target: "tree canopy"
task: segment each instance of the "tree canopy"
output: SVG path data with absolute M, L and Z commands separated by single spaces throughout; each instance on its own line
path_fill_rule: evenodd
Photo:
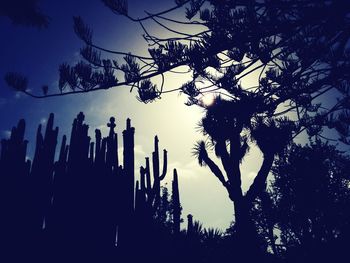
M 252 210 L 252 216 L 260 234 L 272 248 L 274 254 L 278 254 L 277 243 L 282 247 L 280 253 L 284 253 L 287 257 L 296 262 L 301 262 L 319 259 L 324 261 L 336 258 L 340 260 L 346 256 L 346 250 L 345 245 L 348 241 L 350 220 L 349 213 L 350 192 L 349 185 L 349 170 L 350 160 L 348 155 L 336 149 L 334 145 L 318 140 L 304 146 L 294 144 L 289 147 L 289 151 L 276 160 L 272 168 L 273 179 L 267 191 L 259 195 Z M 279 242 L 275 241 L 279 236 Z
M 220 94 L 228 100 L 238 103 L 251 111 L 251 115 L 274 117 L 292 113 L 297 118 L 295 133 L 306 130 L 310 136 L 320 135 L 324 126 L 338 130 L 342 141 L 348 143 L 349 129 L 349 20 L 350 3 L 346 0 L 334 1 L 303 1 L 285 0 L 281 1 L 263 0 L 239 1 L 220 0 L 210 1 L 201 0 L 175 1 L 174 7 L 156 14 L 148 13 L 142 18 L 132 18 L 126 0 L 102 0 L 104 4 L 115 13 L 124 16 L 142 27 L 149 55 L 145 56 L 124 52 L 105 49 L 94 44 L 93 31 L 80 17 L 74 17 L 74 29 L 85 45 L 81 50 L 83 60 L 74 65 L 63 63 L 59 69 L 60 80 L 58 92 L 48 93 L 47 85 L 42 88 L 43 96 L 28 90 L 26 78 L 16 73 L 10 73 L 5 76 L 7 83 L 16 89 L 34 97 L 58 96 L 126 86 L 137 89 L 138 99 L 146 103 L 156 100 L 164 93 L 178 91 L 188 95 L 188 105 L 203 105 L 201 98 L 206 93 Z M 192 75 L 191 79 L 174 90 L 165 90 L 166 82 L 165 73 L 177 71 L 179 67 L 185 67 Z M 143 22 L 151 20 L 173 36 L 165 38 L 150 35 Z M 167 14 L 184 7 L 186 20 L 176 20 L 167 17 Z M 162 83 L 154 83 L 153 78 L 161 75 Z M 325 105 L 325 96 L 332 97 L 332 101 Z M 249 78 L 255 78 L 248 86 L 244 81 Z M 192 26 L 199 27 L 194 34 Z M 181 31 L 176 29 L 180 25 Z

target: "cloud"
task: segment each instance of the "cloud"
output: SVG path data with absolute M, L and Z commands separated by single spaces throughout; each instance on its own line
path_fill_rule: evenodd
M 173 162 L 169 164 L 169 166 L 171 169 L 176 168 L 180 178 L 182 179 L 180 180 L 197 180 L 201 177 L 199 176 L 204 173 L 206 168 L 200 167 L 197 161 L 196 160 L 192 160 L 189 162 L 185 163 L 177 162 Z
M 4 130 L 1 132 L 1 136 L 5 138 L 6 139 L 10 138 L 11 134 L 11 131 L 9 130 Z
M 135 155 L 138 155 L 145 156 L 146 154 L 144 150 L 142 145 L 138 144 L 136 146 L 135 144 L 134 151 Z

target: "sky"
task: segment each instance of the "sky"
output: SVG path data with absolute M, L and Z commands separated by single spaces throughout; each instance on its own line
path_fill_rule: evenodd
M 116 50 L 145 54 L 148 45 L 143 41 L 141 28 L 123 17 L 115 15 L 98 0 L 84 1 L 80 0 L 72 1 L 65 0 L 57 1 L 42 0 L 40 4 L 42 11 L 50 17 L 50 23 L 47 29 L 14 26 L 8 19 L 0 16 L 0 30 L 2 37 L 0 45 L 0 138 L 7 138 L 11 129 L 21 118 L 25 118 L 27 124 L 25 137 L 29 140 L 28 158 L 33 157 L 33 147 L 35 143 L 35 134 L 38 124 L 45 124 L 50 111 L 55 114 L 55 124 L 60 128 L 59 143 L 64 134 L 69 135 L 73 119 L 79 112 L 83 111 L 92 136 L 98 127 L 106 137 L 108 131 L 106 125 L 110 117 L 114 116 L 117 121 L 117 129 L 121 142 L 121 132 L 125 127 L 125 118 L 131 118 L 132 124 L 136 129 L 135 138 L 136 171 L 144 162 L 144 157 L 150 156 L 153 149 L 153 137 L 158 134 L 161 149 L 166 148 L 168 152 L 168 173 L 166 181 L 170 188 L 173 168 L 177 168 L 179 176 L 180 196 L 183 209 L 182 217 L 186 220 L 186 215 L 190 213 L 206 227 L 213 227 L 225 230 L 233 219 L 233 206 L 224 188 L 205 166 L 201 168 L 191 152 L 196 141 L 202 139 L 202 135 L 198 132 L 197 125 L 204 111 L 197 107 L 190 107 L 185 105 L 186 98 L 177 92 L 163 95 L 161 99 L 149 104 L 143 104 L 135 98 L 136 94 L 125 87 L 83 94 L 43 99 L 34 99 L 15 92 L 6 85 L 3 79 L 4 74 L 9 71 L 20 72 L 29 77 L 29 89 L 40 91 L 41 85 L 46 84 L 53 90 L 57 89 L 59 64 L 66 62 L 73 64 L 80 59 L 79 50 L 83 44 L 74 33 L 72 17 L 79 15 L 94 29 L 94 42 L 100 46 Z M 173 0 L 156 1 L 152 0 L 135 1 L 129 0 L 129 13 L 135 17 L 142 16 L 144 11 L 157 12 L 173 6 Z M 247 190 L 262 161 L 261 153 L 253 147 L 242 164 L 243 190 Z M 177 87 L 185 80 L 180 77 L 168 76 L 167 88 Z M 146 26 L 155 33 L 160 29 L 151 24 Z

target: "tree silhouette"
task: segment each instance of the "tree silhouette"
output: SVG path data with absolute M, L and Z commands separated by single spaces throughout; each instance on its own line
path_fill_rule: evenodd
M 266 180 L 274 160 L 275 155 L 281 152 L 286 145 L 291 139 L 291 129 L 295 125 L 287 119 L 283 119 L 263 118 L 257 115 L 250 115 L 249 109 L 245 109 L 241 102 L 227 101 L 217 97 L 212 105 L 207 107 L 206 113 L 200 125 L 203 129 L 203 133 L 209 136 L 210 140 L 209 146 L 213 148 L 216 155 L 221 161 L 224 171 L 223 173 L 219 167 L 211 158 L 208 153 L 206 143 L 203 141 L 199 142 L 194 149 L 194 153 L 197 157 L 200 165 L 207 165 L 212 172 L 219 180 L 226 189 L 230 198 L 234 204 L 235 226 L 235 232 L 240 242 L 242 255 L 247 255 L 245 249 L 250 249 L 250 256 L 255 256 L 250 245 L 255 242 L 253 247 L 258 248 L 258 239 L 249 212 L 256 197 L 263 192 L 266 186 Z M 250 142 L 255 142 L 263 154 L 263 162 L 252 184 L 246 194 L 244 194 L 241 186 L 242 176 L 240 168 L 241 162 L 248 150 Z
M 316 257 L 322 259 L 329 258 L 337 261 L 345 257 L 347 252 L 344 246 L 349 235 L 349 225 L 350 221 L 349 212 L 350 197 L 349 182 L 349 173 L 350 161 L 349 157 L 338 150 L 333 146 L 318 140 L 307 146 L 293 145 L 286 157 L 278 159 L 273 170 L 274 178 L 272 185 L 275 204 L 275 211 L 277 223 L 281 231 L 281 242 L 287 246 L 295 249 L 293 257 L 301 256 L 306 261 Z
M 349 179 L 349 169 L 350 161 L 349 157 L 332 145 L 319 140 L 304 146 L 293 144 L 286 153 L 277 159 L 272 169 L 274 177 L 268 190 L 259 196 L 251 212 L 260 234 L 276 255 L 287 258 L 289 262 L 309 262 L 313 260 L 320 262 L 326 262 L 330 260 L 340 261 L 347 257 L 347 250 L 344 245 L 348 243 L 349 235 L 349 204 L 350 200 Z M 278 245 L 275 240 L 279 237 Z

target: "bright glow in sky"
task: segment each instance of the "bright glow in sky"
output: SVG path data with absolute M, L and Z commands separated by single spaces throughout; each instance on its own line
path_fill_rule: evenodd
M 121 132 L 125 127 L 126 118 L 131 118 L 132 124 L 136 129 L 135 138 L 136 171 L 139 172 L 139 166 L 144 164 L 144 157 L 150 156 L 153 149 L 153 137 L 158 134 L 161 149 L 166 148 L 169 154 L 168 175 L 165 180 L 169 187 L 173 168 L 177 168 L 179 176 L 180 196 L 183 209 L 183 219 L 189 212 L 206 227 L 217 227 L 225 230 L 233 219 L 233 206 L 224 188 L 206 166 L 201 168 L 191 152 L 196 141 L 203 139 L 196 126 L 203 114 L 203 109 L 194 106 L 190 107 L 183 105 L 187 97 L 178 93 L 164 94 L 160 100 L 150 104 L 142 104 L 135 99 L 135 93 L 130 94 L 129 89 L 124 87 L 80 95 L 37 100 L 16 94 L 5 87 L 4 81 L 0 79 L 0 127 L 1 137 L 6 136 L 13 125 L 21 118 L 27 119 L 27 130 L 26 137 L 29 141 L 29 156 L 33 156 L 36 128 L 39 123 L 44 123 L 50 112 L 55 113 L 55 124 L 60 127 L 59 138 L 65 134 L 69 135 L 72 121 L 81 110 L 85 113 L 86 121 L 90 126 L 90 134 L 93 139 L 95 128 L 100 128 L 106 137 L 108 131 L 106 125 L 111 116 L 116 116 L 118 136 L 121 143 Z M 99 45 L 116 50 L 127 51 L 145 54 L 148 47 L 142 37 L 142 32 L 138 25 L 133 25 L 123 17 L 114 15 L 99 2 L 71 1 L 43 1 L 43 9 L 52 19 L 48 30 L 38 31 L 34 29 L 13 27 L 8 21 L 0 24 L 0 30 L 7 39 L 1 43 L 5 47 L 0 49 L 0 75 L 3 76 L 6 71 L 18 71 L 28 76 L 31 89 L 38 89 L 43 84 L 48 84 L 53 91 L 57 90 L 58 64 L 66 61 L 72 64 L 79 60 L 78 50 L 83 45 L 73 33 L 71 16 L 80 15 L 94 28 L 94 41 Z M 253 146 L 242 164 L 242 179 L 244 192 L 248 189 L 262 162 L 261 152 Z M 173 1 L 159 1 L 147 0 L 141 2 L 129 0 L 130 11 L 135 17 L 143 15 L 143 10 L 157 12 L 173 5 Z M 187 74 L 166 74 L 165 89 L 177 88 L 189 78 Z M 208 94 L 201 98 L 204 104 L 209 105 L 213 100 L 213 95 Z M 211 158 L 221 167 L 220 162 L 212 153 Z M 159 28 L 151 28 L 154 34 Z
M 201 99 L 200 99 L 205 106 L 209 106 L 214 102 L 215 96 L 216 95 L 209 93 L 211 94 L 206 94 L 201 97 Z

